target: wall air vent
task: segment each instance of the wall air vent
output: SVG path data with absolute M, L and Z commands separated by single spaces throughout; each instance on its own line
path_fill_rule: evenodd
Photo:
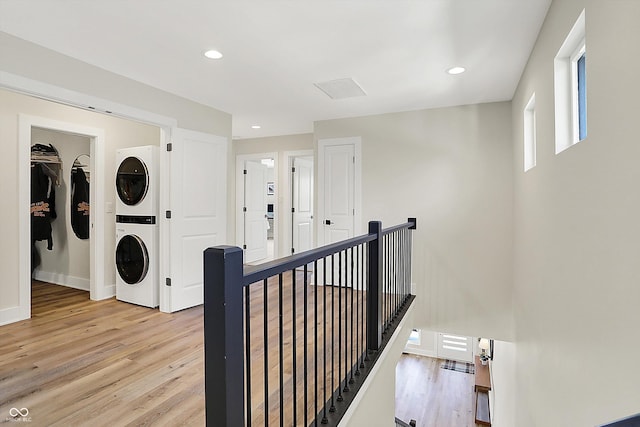
M 343 78 L 325 82 L 315 83 L 313 84 L 332 99 L 342 99 L 361 96 L 366 96 L 366 94 L 362 88 L 351 78 Z

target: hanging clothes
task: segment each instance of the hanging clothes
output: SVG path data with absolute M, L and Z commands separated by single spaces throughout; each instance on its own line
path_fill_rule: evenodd
M 31 224 L 31 234 L 32 242 L 43 240 L 48 240 L 47 249 L 52 251 L 53 247 L 51 221 L 57 217 L 55 209 L 55 188 L 51 180 L 45 172 L 41 164 L 37 163 L 31 167 L 31 206 L 30 210 Z
M 89 183 L 85 173 L 81 166 L 73 169 L 71 176 L 71 197 L 72 201 L 71 222 L 72 228 L 79 239 L 89 239 L 89 220 L 90 216 L 89 193 Z

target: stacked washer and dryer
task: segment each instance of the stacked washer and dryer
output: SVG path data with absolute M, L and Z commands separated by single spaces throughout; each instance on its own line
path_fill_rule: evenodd
M 159 236 L 158 213 L 159 185 L 158 156 L 158 146 L 142 146 L 117 150 L 116 155 L 116 163 L 117 167 L 116 180 L 117 203 L 116 208 L 116 298 L 122 301 L 152 308 L 159 306 L 159 293 L 158 274 L 159 255 L 158 242 Z

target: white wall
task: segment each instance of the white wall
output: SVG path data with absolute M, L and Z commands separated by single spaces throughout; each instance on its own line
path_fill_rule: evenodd
M 514 154 L 513 162 L 515 193 L 515 256 L 514 263 L 516 330 L 516 425 L 520 427 L 548 425 L 557 426 L 598 425 L 640 412 L 640 371 L 635 368 L 640 352 L 638 329 L 640 322 L 640 182 L 638 120 L 640 114 L 638 74 L 640 63 L 637 53 L 640 36 L 640 1 L 556 0 L 552 4 L 512 103 Z M 556 155 L 554 148 L 553 59 L 583 8 L 586 14 L 588 136 L 586 140 Z M 537 167 L 523 173 L 523 109 L 534 90 L 536 94 L 537 135 Z
M 512 181 L 511 104 L 504 102 L 315 122 L 314 138 L 318 139 L 357 136 L 362 136 L 362 220 L 382 220 L 385 226 L 406 222 L 408 217 L 417 217 L 417 229 L 414 233 L 414 252 L 413 279 L 416 285 L 417 307 L 414 327 L 469 336 L 484 336 L 508 340 L 513 339 L 512 284 Z
M 372 371 L 366 379 L 356 398 L 338 425 L 342 427 L 381 426 L 393 426 L 395 417 L 395 400 L 396 366 L 399 360 L 406 342 L 411 331 L 411 325 L 414 321 L 417 309 L 414 301 L 407 311 L 379 358 Z
M 115 151 L 120 148 L 142 145 L 158 145 L 160 140 L 160 128 L 63 105 L 0 89 L 0 143 L 2 147 L 3 155 L 0 159 L 0 176 L 3 180 L 1 197 L 7 205 L 0 213 L 3 237 L 0 241 L 0 270 L 4 279 L 0 282 L 0 310 L 19 305 L 18 254 L 18 221 L 17 212 L 18 188 L 17 184 L 18 168 L 16 160 L 18 156 L 18 114 L 25 114 L 82 125 L 105 130 L 105 187 L 98 190 L 104 192 L 106 203 L 111 202 L 115 207 Z M 115 285 L 115 265 L 114 261 L 115 243 L 115 212 L 106 213 L 105 222 L 105 283 Z M 66 173 L 71 169 L 67 161 L 64 166 Z M 107 209 L 103 206 L 91 209 Z
M 36 242 L 42 263 L 35 271 L 36 278 L 50 282 L 71 286 L 89 291 L 90 269 L 90 250 L 89 239 L 79 239 L 74 232 L 70 222 L 71 214 L 71 172 L 73 163 L 77 157 L 83 154 L 88 156 L 90 152 L 90 139 L 86 137 L 36 128 L 32 128 L 32 143 L 51 144 L 57 149 L 63 165 L 59 186 L 55 187 L 56 207 L 57 218 L 51 222 L 52 229 L 53 247 L 51 251 L 47 250 L 47 241 Z

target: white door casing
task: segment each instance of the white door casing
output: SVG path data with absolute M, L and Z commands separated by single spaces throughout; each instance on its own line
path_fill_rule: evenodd
M 314 183 L 313 158 L 293 157 L 292 180 L 292 252 L 297 253 L 312 249 L 313 247 L 313 191 Z
M 164 274 L 161 278 L 161 286 L 168 289 L 168 298 L 161 299 L 161 311 L 172 312 L 203 304 L 203 252 L 206 248 L 226 244 L 227 156 L 227 138 L 184 129 L 173 128 L 171 132 L 171 152 L 167 153 L 169 171 L 162 172 L 170 174 L 169 193 L 170 219 L 165 219 L 169 229 L 169 248 L 164 255 L 168 257 L 168 270 L 165 266 Z
M 243 243 L 244 257 L 244 263 L 251 263 L 263 259 L 267 257 L 267 230 L 268 224 L 266 214 L 267 205 L 266 190 L 266 186 L 267 166 L 256 160 L 247 160 L 244 164 L 244 202 L 243 206 L 244 220 L 244 239 Z
M 18 152 L 19 168 L 19 177 L 18 181 L 19 191 L 19 276 L 19 303 L 15 320 L 30 318 L 31 313 L 30 226 L 30 166 L 31 127 L 35 127 L 87 136 L 90 140 L 90 171 L 91 175 L 90 200 L 90 206 L 104 206 L 104 192 L 96 190 L 104 187 L 105 172 L 104 149 L 105 143 L 104 130 L 83 125 L 34 116 L 20 114 L 18 120 L 19 127 L 18 132 L 19 148 Z M 97 300 L 111 297 L 114 293 L 113 287 L 105 284 L 104 276 L 105 217 L 103 209 L 91 209 L 90 220 L 90 299 Z

